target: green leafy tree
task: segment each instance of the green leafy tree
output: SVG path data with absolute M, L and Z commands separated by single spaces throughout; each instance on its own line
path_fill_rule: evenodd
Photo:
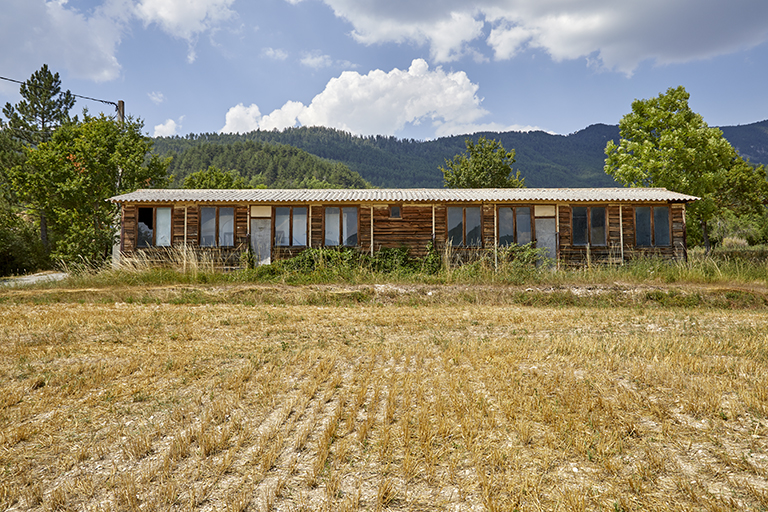
M 661 187 L 702 198 L 690 205 L 688 211 L 690 221 L 699 224 L 704 244 L 709 251 L 709 225 L 724 207 L 744 213 L 759 211 L 765 202 L 767 189 L 764 167 L 754 167 L 745 162 L 717 128 L 709 127 L 700 115 L 692 111 L 688 104 L 689 95 L 681 85 L 648 100 L 635 100 L 632 104 L 632 112 L 622 118 L 619 125 L 621 138 L 618 145 L 610 140 L 606 146 L 605 172 L 624 185 L 636 187 Z
M 74 96 L 68 90 L 63 92 L 61 88 L 61 81 L 58 73 L 52 73 L 45 63 L 38 71 L 34 72 L 28 80 L 19 87 L 22 98 L 15 106 L 7 102 L 3 110 L 3 114 L 7 120 L 7 124 L 0 120 L 0 128 L 7 132 L 14 141 L 28 148 L 36 148 L 39 144 L 49 141 L 58 127 L 71 121 L 69 113 L 75 102 Z M 37 213 L 40 224 L 40 237 L 45 248 L 49 250 L 48 227 L 48 212 L 46 203 L 28 203 L 23 205 Z
M 524 188 L 524 179 L 520 177 L 520 172 L 513 174 L 512 165 L 515 161 L 515 150 L 507 152 L 500 142 L 480 136 L 476 144 L 470 138 L 465 141 L 466 151 L 450 160 L 445 161 L 446 166 L 439 169 L 443 172 L 445 186 L 449 188 Z
M 249 184 L 247 180 L 241 176 L 234 170 L 225 172 L 214 166 L 209 166 L 207 170 L 202 170 L 191 174 L 184 179 L 183 188 L 188 189 L 242 189 L 249 188 Z
M 141 188 L 164 187 L 168 184 L 167 171 L 168 161 L 150 153 L 152 144 L 151 139 L 141 133 L 144 123 L 130 118 L 121 123 L 104 116 L 92 117 L 86 114 L 82 122 L 74 122 L 60 126 L 49 141 L 40 143 L 36 148 L 27 147 L 25 162 L 11 170 L 11 180 L 23 201 L 32 204 L 44 204 L 51 217 L 51 228 L 56 237 L 51 249 L 51 258 L 69 263 L 81 261 L 98 264 L 109 256 L 115 240 L 118 207 L 107 200 L 111 196 Z
M 39 143 L 49 141 L 56 128 L 70 121 L 69 112 L 75 104 L 75 97 L 68 91 L 61 91 L 61 81 L 58 73 L 51 73 L 45 63 L 38 71 L 34 72 L 28 80 L 20 86 L 20 95 L 24 98 L 14 106 L 7 102 L 3 110 L 3 114 L 6 118 L 8 127 L 16 138 L 28 146 L 36 147 Z

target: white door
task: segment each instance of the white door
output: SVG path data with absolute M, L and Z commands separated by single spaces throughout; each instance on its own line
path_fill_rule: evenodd
M 556 218 L 535 218 L 536 247 L 545 249 L 545 256 L 553 262 L 556 258 L 557 254 L 556 227 Z
M 257 265 L 268 264 L 271 262 L 271 218 L 251 218 L 251 246 L 254 256 L 254 260 Z

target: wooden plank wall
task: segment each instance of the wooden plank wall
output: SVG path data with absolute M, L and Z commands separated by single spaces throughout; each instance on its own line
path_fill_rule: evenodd
M 415 205 L 402 205 L 401 210 L 401 219 L 389 219 L 389 206 L 374 206 L 374 249 L 408 247 L 411 256 L 420 257 L 426 254 L 426 248 L 432 238 L 432 205 L 427 206 Z M 365 242 L 361 245 L 370 251 L 370 208 L 364 208 L 361 212 L 361 228 Z
M 314 248 L 319 248 L 323 246 L 324 242 L 324 207 L 320 206 L 312 206 L 312 211 L 310 223 L 312 246 Z
M 491 203 L 486 203 L 482 205 L 481 212 L 481 238 L 483 247 L 490 248 L 495 247 L 496 232 L 495 217 L 495 213 L 496 205 Z
M 234 234 L 235 246 L 244 250 L 249 247 L 250 242 L 248 236 L 250 216 L 248 205 L 235 205 L 235 232 Z
M 358 213 L 358 242 L 361 252 L 368 254 L 370 254 L 370 237 L 371 239 L 370 226 L 371 210 L 370 205 L 360 206 Z M 379 216 L 379 212 L 375 211 L 374 215 L 378 220 Z M 374 210 L 381 210 L 380 206 Z M 374 233 L 374 240 L 376 240 L 376 236 Z
M 199 243 L 199 220 L 200 212 L 199 207 L 194 205 L 187 208 L 187 245 L 197 246 Z
M 183 206 L 181 207 L 173 207 L 172 212 L 172 231 L 171 242 L 173 246 L 178 246 L 183 245 L 185 238 L 184 239 L 185 217 L 185 210 Z
M 121 242 L 123 252 L 128 253 L 133 252 L 136 248 L 137 232 L 138 210 L 136 205 L 124 205 L 122 209 L 122 227 L 123 225 L 122 233 L 123 239 Z
M 590 261 L 615 261 L 621 257 L 621 237 L 623 228 L 624 260 L 646 255 L 654 255 L 672 258 L 686 258 L 685 217 L 685 203 L 670 205 L 672 245 L 668 247 L 635 248 L 634 209 L 632 204 L 613 204 L 607 206 L 607 246 L 590 248 Z M 378 205 L 373 208 L 374 222 L 374 249 L 408 247 L 413 256 L 423 256 L 432 237 L 432 205 L 401 205 L 401 219 L 390 219 L 388 206 Z M 560 205 L 558 218 L 560 256 L 565 264 L 584 264 L 587 260 L 586 247 L 572 245 L 571 211 L 570 205 Z M 130 253 L 136 250 L 138 204 L 127 204 L 121 208 L 121 245 L 123 252 Z M 246 250 L 249 243 L 248 234 L 250 218 L 248 205 L 235 205 L 235 224 L 236 244 L 234 249 L 227 251 L 225 259 L 233 261 L 234 256 L 229 252 Z M 496 205 L 490 203 L 482 205 L 482 237 L 485 250 L 494 247 L 495 233 L 494 212 Z M 322 247 L 324 242 L 324 206 L 313 205 L 309 222 L 313 247 Z M 370 206 L 360 206 L 359 211 L 358 245 L 361 251 L 370 253 Z M 436 250 L 444 250 L 447 224 L 447 206 L 438 204 L 434 209 Z M 199 206 L 191 205 L 186 208 L 187 233 L 187 243 L 193 247 L 199 244 Z M 183 206 L 175 206 L 172 210 L 172 242 L 175 247 L 184 243 L 184 220 L 185 210 Z M 280 259 L 294 256 L 300 252 L 301 248 L 273 248 L 273 259 Z
M 670 205 L 672 228 L 672 245 L 664 247 L 635 247 L 635 232 L 634 205 L 629 204 L 609 205 L 607 209 L 608 215 L 608 230 L 607 245 L 603 247 L 590 247 L 588 259 L 586 246 L 573 246 L 571 228 L 571 208 L 567 206 L 560 206 L 560 257 L 562 262 L 567 265 L 584 265 L 588 260 L 594 263 L 620 262 L 622 254 L 621 246 L 622 236 L 620 229 L 623 229 L 623 260 L 627 261 L 639 257 L 654 256 L 681 259 L 686 257 L 685 250 L 686 245 L 685 240 L 684 204 L 674 204 Z M 619 216 L 619 209 L 621 209 L 621 220 Z
M 564 205 L 559 206 L 559 216 L 558 220 L 560 237 L 559 240 L 559 244 L 561 248 L 566 247 L 570 247 L 572 243 L 571 214 L 571 210 L 570 206 Z
M 685 204 L 672 204 L 670 208 L 671 212 L 670 215 L 672 227 L 672 244 L 675 252 L 674 257 L 677 259 L 687 260 L 687 248 L 686 227 Z

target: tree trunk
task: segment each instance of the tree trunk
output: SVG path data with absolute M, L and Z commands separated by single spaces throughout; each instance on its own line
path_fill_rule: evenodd
M 705 248 L 706 255 L 709 255 L 711 248 L 710 242 L 708 234 L 708 224 L 704 221 L 700 221 L 701 226 L 702 230 L 702 236 Z
M 43 245 L 46 255 L 50 254 L 50 249 L 48 235 L 47 217 L 44 211 L 40 211 L 40 231 L 41 241 Z

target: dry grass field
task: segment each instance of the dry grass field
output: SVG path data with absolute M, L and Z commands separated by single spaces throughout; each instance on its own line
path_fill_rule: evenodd
M 767 308 L 530 306 L 472 299 L 465 290 L 453 290 L 462 299 L 433 301 L 431 291 L 420 290 L 418 300 L 367 300 L 397 294 L 396 288 L 373 287 L 362 302 L 295 300 L 304 289 L 285 286 L 237 302 L 175 301 L 181 292 L 156 292 L 149 301 L 126 301 L 124 292 L 97 290 L 0 291 L 0 510 L 153 511 L 159 510 L 284 511 L 323 510 L 768 510 L 768 312 Z M 195 297 L 196 289 L 186 288 L 184 297 Z M 356 290 L 337 293 L 354 299 Z

